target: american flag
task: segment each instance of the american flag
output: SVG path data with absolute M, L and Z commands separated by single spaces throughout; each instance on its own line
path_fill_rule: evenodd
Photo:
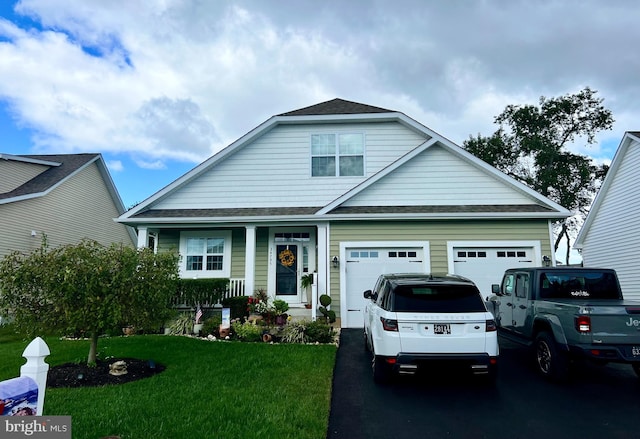
M 200 307 L 201 306 L 198 306 L 195 317 L 195 321 L 197 325 L 198 324 L 200 319 L 203 315 L 203 313 Z

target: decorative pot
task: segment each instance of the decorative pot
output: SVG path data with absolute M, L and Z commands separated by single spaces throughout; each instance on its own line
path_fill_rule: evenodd
M 203 326 L 203 324 L 201 323 L 195 323 L 193 327 L 193 332 L 195 335 L 199 335 L 201 333 Z

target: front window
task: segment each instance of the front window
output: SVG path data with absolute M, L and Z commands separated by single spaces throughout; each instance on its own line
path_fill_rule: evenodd
M 229 277 L 230 269 L 230 260 L 231 236 L 229 232 L 182 232 L 180 242 L 181 250 L 181 275 L 186 278 L 209 277 Z
M 313 177 L 342 176 L 364 176 L 364 135 L 361 133 L 349 133 L 335 134 L 315 134 L 311 136 L 311 173 Z

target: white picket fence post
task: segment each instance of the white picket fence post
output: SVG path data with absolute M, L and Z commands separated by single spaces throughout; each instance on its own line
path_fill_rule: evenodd
M 43 411 L 45 392 L 49 365 L 44 361 L 46 356 L 50 355 L 50 350 L 48 346 L 41 337 L 36 337 L 25 349 L 22 356 L 28 361 L 21 367 L 20 371 L 21 377 L 28 377 L 32 379 L 36 382 L 38 389 L 37 416 L 41 416 Z

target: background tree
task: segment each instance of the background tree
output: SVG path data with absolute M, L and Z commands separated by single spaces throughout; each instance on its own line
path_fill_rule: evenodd
M 127 325 L 133 325 L 139 328 L 157 328 L 171 316 L 170 299 L 175 294 L 178 275 L 177 257 L 171 254 L 155 254 L 149 249 L 138 250 L 121 245 L 104 246 L 94 241 L 85 240 L 78 244 L 63 246 L 49 251 L 44 243 L 41 248 L 27 255 L 16 252 L 6 256 L 0 262 L 0 312 L 11 314 L 18 329 L 29 334 L 58 332 L 64 335 L 79 334 L 89 337 L 91 341 L 88 357 L 89 364 L 96 362 L 98 336 L 109 330 Z
M 556 239 L 554 245 L 556 252 L 562 239 L 567 238 L 566 264 L 569 264 L 570 236 L 575 234 L 587 213 L 595 194 L 608 170 L 608 166 L 595 164 L 589 157 L 569 152 L 566 146 L 577 141 L 594 144 L 597 132 L 611 129 L 614 121 L 611 111 L 602 106 L 603 99 L 595 97 L 597 92 L 587 87 L 577 93 L 554 98 L 541 97 L 538 105 L 509 105 L 494 121 L 500 128 L 489 137 L 471 137 L 462 144 L 464 148 L 481 159 L 573 212 L 574 216 L 555 224 Z

